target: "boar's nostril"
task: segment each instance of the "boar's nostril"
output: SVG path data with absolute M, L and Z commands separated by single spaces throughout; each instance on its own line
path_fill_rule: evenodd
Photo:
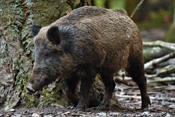
M 26 87 L 30 94 L 31 93 L 35 93 L 35 90 L 33 88 L 31 83 L 28 83 L 27 87 Z

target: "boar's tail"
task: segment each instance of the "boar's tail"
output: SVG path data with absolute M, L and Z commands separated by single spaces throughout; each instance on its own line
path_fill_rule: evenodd
M 123 15 L 127 15 L 127 12 L 125 10 L 121 9 L 116 9 L 112 11 L 117 12 Z

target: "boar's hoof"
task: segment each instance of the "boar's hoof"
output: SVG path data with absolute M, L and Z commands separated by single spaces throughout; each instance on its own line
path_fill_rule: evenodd
M 149 105 L 151 105 L 150 99 L 148 95 L 142 103 L 142 107 L 141 108 L 142 110 L 147 109 Z
M 87 104 L 81 104 L 83 103 L 79 104 L 75 107 L 74 111 L 85 111 L 87 106 L 85 105 Z
M 102 110 L 106 109 L 106 106 L 104 105 L 100 105 L 96 107 L 93 107 L 89 110 Z
M 106 106 L 104 105 L 100 105 L 95 108 L 97 110 L 102 110 L 106 109 Z
M 31 95 L 31 93 L 35 93 L 35 90 L 33 88 L 31 83 L 29 83 L 26 88 L 27 88 L 29 94 L 30 93 Z
M 94 108 L 97 110 L 102 110 L 106 109 L 106 108 L 108 105 L 108 101 L 103 101 L 96 107 Z

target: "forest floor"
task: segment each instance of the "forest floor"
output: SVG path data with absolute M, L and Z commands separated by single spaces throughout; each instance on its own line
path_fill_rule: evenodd
M 157 117 L 171 117 L 175 116 L 175 90 L 164 90 L 161 88 L 158 89 L 154 88 L 148 88 L 148 92 L 151 100 L 151 105 L 148 109 L 144 110 L 140 110 L 141 101 L 140 100 L 140 93 L 137 87 L 135 86 L 128 86 L 121 84 L 116 86 L 115 91 L 115 96 L 116 94 L 118 100 L 122 107 L 122 109 L 113 110 L 99 111 L 94 111 L 80 112 L 82 111 L 75 112 L 73 111 L 73 107 L 69 107 L 65 108 L 60 106 L 55 106 L 44 108 L 28 108 L 18 107 L 18 108 L 7 111 L 0 110 L 0 117 L 2 116 L 11 117 L 9 116 L 16 117 L 31 117 L 29 116 L 36 117 L 43 117 L 41 116 L 48 117 L 56 117 L 54 116 L 61 117 L 75 117 L 82 116 L 95 117 L 93 116 L 102 117 L 110 116 L 123 117 L 141 117 L 139 116 L 146 117 L 150 117 L 148 116 Z M 159 86 L 168 87 L 172 86 L 171 85 L 165 84 L 159 84 Z
M 140 94 L 140 93 L 136 85 L 131 86 L 127 86 L 123 84 L 117 84 L 115 88 L 115 94 L 118 100 L 122 107 L 121 109 L 110 110 L 100 111 L 92 111 L 80 112 L 82 111 L 75 112 L 73 111 L 73 107 L 67 107 L 67 108 L 57 105 L 45 108 L 31 108 L 17 107 L 17 108 L 6 111 L 2 109 L 0 109 L 0 117 L 32 117 L 30 116 L 37 117 L 56 117 L 54 116 L 61 117 L 75 117 L 82 116 L 95 117 L 93 116 L 102 117 L 110 116 L 121 117 L 141 117 L 139 116 L 145 117 L 150 116 L 155 117 L 174 117 L 175 115 L 175 83 L 153 83 L 149 84 L 149 78 L 148 81 L 148 93 L 150 97 L 151 101 L 151 106 L 149 106 L 149 108 L 144 110 L 140 110 L 141 105 Z M 161 30 L 155 30 L 151 31 L 142 31 L 143 40 L 154 40 L 161 39 L 165 36 L 165 32 Z

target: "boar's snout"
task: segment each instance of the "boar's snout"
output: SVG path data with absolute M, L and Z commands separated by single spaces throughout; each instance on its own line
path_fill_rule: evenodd
M 35 93 L 35 91 L 33 87 L 32 88 L 32 83 L 28 83 L 26 89 L 27 87 L 28 92 L 31 93 Z

